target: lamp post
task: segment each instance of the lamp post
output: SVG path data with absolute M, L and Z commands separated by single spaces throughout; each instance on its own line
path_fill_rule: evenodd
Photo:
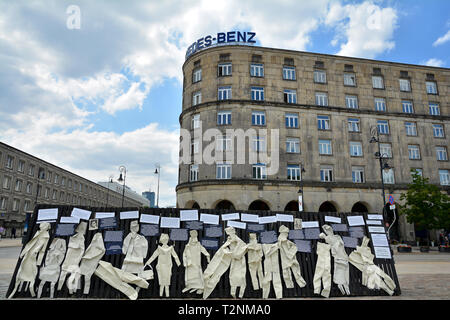
M 303 182 L 301 182 L 300 187 L 300 189 L 298 191 L 299 195 L 300 193 L 299 198 L 300 196 L 302 197 L 301 201 L 302 205 L 300 209 L 300 203 L 299 205 L 299 211 L 305 211 L 303 210 L 304 204 L 304 199 L 303 186 Z M 301 173 L 300 180 L 303 181 L 303 173 L 306 172 L 306 171 L 301 163 L 300 165 L 301 167 Z
M 109 197 L 110 183 L 114 182 L 113 181 L 113 175 L 110 175 L 109 178 L 108 182 L 107 199 L 106 207 L 108 207 L 109 201 Z
M 123 209 L 124 199 L 125 187 L 126 173 L 127 171 L 125 166 L 121 165 L 119 168 L 120 175 L 118 179 L 119 182 L 122 182 L 123 180 L 123 184 L 122 201 L 122 207 Z M 122 176 L 123 174 L 123 178 Z
M 157 202 L 156 207 L 159 208 L 159 189 L 160 175 L 161 171 L 160 166 L 159 164 L 155 164 L 156 168 L 154 173 L 158 175 L 158 179 L 157 192 Z

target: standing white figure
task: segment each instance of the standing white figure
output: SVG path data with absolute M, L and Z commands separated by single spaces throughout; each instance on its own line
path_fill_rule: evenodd
M 250 233 L 249 238 L 249 242 L 247 247 L 248 249 L 247 253 L 248 259 L 249 270 L 252 282 L 253 289 L 258 290 L 262 287 L 262 283 L 264 278 L 262 264 L 263 253 L 262 244 L 258 243 L 257 238 L 255 233 Z
M 65 259 L 62 265 L 62 269 L 60 277 L 58 282 L 58 286 L 57 290 L 61 290 L 67 275 L 67 274 L 71 274 L 67 282 L 67 287 L 69 288 L 69 292 L 72 293 L 78 288 L 80 275 L 79 264 L 83 256 L 85 249 L 85 237 L 84 237 L 87 227 L 87 223 L 83 221 L 77 227 L 75 235 L 71 236 L 69 240 L 67 252 Z
M 270 283 L 272 283 L 275 293 L 277 299 L 282 299 L 282 286 L 280 273 L 279 262 L 279 247 L 277 242 L 272 244 L 262 244 L 264 255 L 264 269 L 263 292 L 263 298 L 266 299 L 268 298 L 270 291 Z
M 331 266 L 330 245 L 326 243 L 317 242 L 317 249 L 316 251 L 318 256 L 314 275 L 313 279 L 314 291 L 315 294 L 320 294 L 324 297 L 328 298 L 330 293 L 331 287 Z M 323 288 L 321 292 L 322 283 L 323 284 Z
M 323 225 L 322 227 L 325 233 L 321 233 L 319 236 L 320 238 L 325 240 L 331 247 L 331 253 L 334 259 L 334 267 L 333 282 L 338 285 L 339 289 L 343 295 L 347 294 L 348 295 L 350 294 L 349 285 L 349 266 L 348 262 L 349 260 L 348 256 L 345 251 L 343 239 L 338 235 L 334 235 L 332 227 L 328 225 Z
M 45 222 L 39 225 L 39 229 L 30 241 L 25 246 L 19 256 L 22 260 L 16 276 L 16 283 L 14 289 L 8 298 L 9 299 L 13 297 L 19 286 L 22 286 L 24 282 L 27 282 L 32 296 L 35 297 L 34 284 L 38 271 L 37 267 L 41 265 L 50 236 L 49 235 L 50 224 Z
M 95 271 L 97 267 L 99 262 L 104 255 L 106 251 L 103 239 L 102 234 L 103 233 L 99 232 L 94 235 L 92 240 L 89 246 L 86 250 L 81 260 L 80 267 L 80 274 L 84 276 L 84 288 L 83 293 L 88 294 L 90 290 L 90 282 L 92 275 Z
M 279 247 L 282 265 L 283 278 L 287 288 L 294 288 L 294 284 L 292 280 L 291 270 L 294 275 L 294 277 L 299 287 L 305 287 L 306 283 L 301 274 L 299 263 L 296 258 L 296 254 L 298 250 L 296 244 L 288 239 L 289 230 L 285 225 L 281 225 L 279 229 L 278 245 Z
M 389 295 L 393 295 L 394 291 L 396 287 L 395 283 L 382 269 L 375 265 L 373 261 L 374 257 L 368 244 L 370 240 L 369 238 L 364 236 L 361 246 L 357 246 L 356 250 L 353 251 L 349 256 L 349 261 L 357 268 L 362 272 L 362 284 L 370 289 L 381 289 L 388 293 Z
M 130 232 L 125 238 L 123 243 L 122 252 L 126 255 L 123 262 L 121 270 L 139 275 L 143 272 L 144 266 L 144 260 L 147 255 L 148 249 L 148 242 L 146 238 L 138 233 L 139 229 L 139 225 L 137 220 L 135 220 L 130 223 Z
M 209 264 L 210 260 L 210 255 L 207 251 L 201 244 L 198 240 L 198 232 L 195 230 L 191 230 L 189 240 L 185 247 L 183 254 L 183 264 L 185 268 L 185 283 L 186 287 L 182 291 L 183 293 L 189 290 L 192 292 L 196 290 L 196 294 L 202 294 L 204 289 L 203 273 L 201 265 L 201 254 L 205 255 Z
M 46 255 L 44 266 L 40 270 L 39 275 L 40 283 L 37 298 L 41 298 L 43 287 L 46 282 L 50 282 L 50 298 L 54 298 L 54 288 L 57 281 L 60 275 L 61 267 L 61 263 L 63 262 L 66 251 L 66 241 L 61 238 L 54 238 Z
M 162 296 L 164 290 L 166 297 L 169 297 L 169 288 L 171 280 L 172 270 L 172 256 L 175 261 L 178 267 L 181 263 L 175 251 L 173 246 L 168 246 L 169 237 L 168 234 L 163 233 L 160 237 L 160 243 L 162 243 L 162 246 L 158 246 L 156 250 L 145 264 L 146 265 L 150 265 L 158 257 L 158 262 L 156 267 L 160 288 L 160 296 Z
M 237 287 L 240 287 L 239 294 L 239 298 L 242 298 L 244 294 L 246 286 L 246 262 L 245 255 L 247 251 L 247 244 L 237 236 L 234 227 L 228 227 L 224 229 L 228 236 L 227 243 L 229 243 L 229 248 L 231 252 L 231 260 L 229 277 L 231 289 L 230 292 L 232 297 L 235 298 L 236 294 Z

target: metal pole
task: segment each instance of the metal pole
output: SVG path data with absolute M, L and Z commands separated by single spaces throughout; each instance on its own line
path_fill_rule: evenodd
M 123 209 L 124 199 L 125 187 L 126 173 L 126 169 L 124 172 L 124 179 L 123 188 L 122 203 L 122 207 Z
M 158 177 L 158 181 L 157 194 L 157 208 L 159 208 L 159 188 L 160 176 L 161 170 L 159 165 Z

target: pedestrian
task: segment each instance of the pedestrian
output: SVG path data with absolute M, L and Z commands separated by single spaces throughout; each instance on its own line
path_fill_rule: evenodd
M 443 233 L 440 233 L 439 236 L 439 244 L 442 245 L 444 244 L 444 238 Z
M 0 241 L 1 239 L 1 238 L 5 230 L 3 226 L 0 226 Z
M 11 232 L 11 238 L 14 238 L 15 240 L 16 236 L 16 231 L 15 227 L 12 227 Z

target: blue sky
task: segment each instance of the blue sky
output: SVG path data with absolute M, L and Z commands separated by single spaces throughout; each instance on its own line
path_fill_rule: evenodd
M 182 91 L 182 66 L 187 47 L 198 38 L 223 31 L 240 30 L 255 31 L 258 43 L 263 46 L 390 61 L 448 67 L 450 63 L 450 1 L 442 0 L 363 1 L 323 0 L 308 1 L 288 0 L 282 2 L 265 0 L 195 1 L 191 0 L 139 1 L 29 1 L 21 0 L 0 2 L 0 140 L 94 181 L 105 181 L 110 174 L 118 176 L 118 167 L 123 164 L 128 168 L 127 181 L 130 187 L 139 192 L 156 188 L 155 163 L 162 165 L 160 202 L 164 206 L 176 205 L 177 162 L 179 127 L 178 118 L 181 111 Z M 69 29 L 67 23 L 73 12 L 66 11 L 70 5 L 76 5 L 80 11 L 80 28 Z

